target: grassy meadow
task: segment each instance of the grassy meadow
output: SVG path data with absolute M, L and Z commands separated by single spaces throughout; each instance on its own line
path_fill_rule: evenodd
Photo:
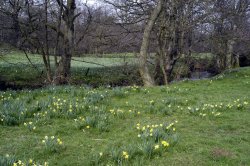
M 85 84 L 93 87 L 104 86 L 108 85 L 113 86 L 141 84 L 141 80 L 138 78 L 139 74 L 136 66 L 137 62 L 136 58 L 129 54 L 117 54 L 117 56 L 114 54 L 109 54 L 104 57 L 98 57 L 87 55 L 83 57 L 74 57 L 72 61 L 71 73 L 71 77 L 70 84 L 73 85 Z M 46 85 L 44 81 L 46 77 L 44 70 L 45 70 L 41 56 L 36 54 L 28 54 L 30 59 L 31 63 L 30 63 L 23 52 L 17 51 L 13 51 L 8 54 L 4 56 L 0 56 L 0 80 L 5 81 L 10 87 L 14 87 L 18 89 L 28 88 L 32 88 L 32 89 Z M 51 57 L 51 64 L 53 69 L 54 57 Z
M 187 80 L 167 86 L 148 88 L 134 86 L 120 87 L 106 87 L 92 88 L 84 86 L 67 86 L 55 87 L 51 86 L 34 90 L 0 91 L 0 165 L 48 165 L 52 166 L 57 165 L 161 165 L 250 165 L 250 68 L 240 68 L 225 72 L 213 78 L 199 81 L 191 81 Z M 1 61 L 1 76 L 11 79 L 19 76 L 29 80 L 36 79 L 35 69 L 23 68 L 21 63 L 18 71 L 16 67 L 5 66 Z M 33 57 L 33 62 L 39 66 L 40 62 Z M 23 74 L 27 70 L 35 74 Z M 115 63 L 124 63 L 116 58 Z M 102 67 L 94 66 L 95 70 L 99 67 L 101 72 Z M 86 72 L 83 68 L 82 75 Z

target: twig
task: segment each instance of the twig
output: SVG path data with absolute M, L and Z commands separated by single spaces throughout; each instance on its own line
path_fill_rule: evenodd
M 33 64 L 28 56 L 28 55 L 24 49 L 23 52 L 24 52 L 26 57 L 31 65 L 31 67 L 32 65 L 34 69 L 38 72 L 40 72 L 34 64 Z
M 72 61 L 84 62 L 85 63 L 93 64 L 105 67 L 108 67 L 106 66 L 105 65 L 93 62 L 90 62 L 82 60 L 77 60 L 72 58 Z

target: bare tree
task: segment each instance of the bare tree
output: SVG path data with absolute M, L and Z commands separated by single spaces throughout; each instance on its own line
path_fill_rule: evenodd
M 20 29 L 19 18 L 22 6 L 24 5 L 24 0 L 3 0 L 1 5 L 0 6 L 0 13 L 2 13 L 10 17 L 12 21 L 12 23 L 11 27 L 5 27 L 5 29 L 12 29 L 14 32 L 14 38 L 13 36 L 14 41 L 13 42 L 16 47 L 19 47 L 20 43 Z
M 247 12 L 249 9 L 249 2 L 248 0 L 244 0 L 234 1 L 233 0 L 227 1 L 221 0 L 223 1 L 216 1 L 214 7 L 214 13 L 216 17 L 215 19 L 214 28 L 214 52 L 217 56 L 217 61 L 218 71 L 222 71 L 226 69 L 234 68 L 239 66 L 239 54 L 236 50 L 236 46 L 240 43 L 241 43 L 243 38 L 240 32 L 244 31 L 244 25 L 247 21 L 246 16 Z

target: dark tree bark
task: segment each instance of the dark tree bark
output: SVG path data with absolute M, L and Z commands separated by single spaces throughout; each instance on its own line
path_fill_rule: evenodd
M 74 54 L 74 43 L 75 39 L 74 34 L 75 30 L 74 23 L 75 20 L 78 15 L 75 15 L 75 13 L 76 5 L 75 0 L 67 0 L 67 4 L 66 6 L 59 0 L 57 0 L 59 6 L 63 6 L 63 16 L 62 16 L 65 27 L 63 35 L 63 40 L 64 54 L 62 55 L 60 60 L 58 66 L 56 74 L 55 81 L 54 79 L 55 84 L 63 84 L 68 83 L 70 75 L 71 61 L 71 59 Z
M 169 2 L 165 1 L 164 6 L 164 10 L 159 18 L 160 22 L 159 32 L 157 36 L 158 38 L 158 54 L 161 60 L 160 62 L 163 78 L 164 84 L 169 84 L 171 81 L 171 76 L 175 65 L 177 60 L 180 58 L 182 51 L 183 45 L 184 31 L 180 29 L 182 25 L 181 26 L 181 22 L 183 15 L 183 4 L 179 3 L 175 1 L 171 1 Z M 168 11 L 166 7 L 170 8 L 169 9 Z M 161 76 L 160 73 L 159 76 Z
M 48 0 L 45 0 L 45 59 L 47 66 L 46 68 L 47 72 L 47 79 L 49 82 L 50 84 L 52 81 L 52 77 L 51 68 L 50 57 L 49 48 L 48 43 L 49 45 L 48 32 Z

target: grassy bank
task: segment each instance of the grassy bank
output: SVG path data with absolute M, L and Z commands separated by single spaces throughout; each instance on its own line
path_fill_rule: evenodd
M 20 160 L 27 163 L 30 159 L 34 162 L 52 165 L 250 165 L 250 134 L 249 130 L 250 122 L 250 68 L 242 68 L 226 72 L 212 79 L 197 81 L 186 81 L 167 86 L 150 88 L 136 87 L 112 88 L 103 88 L 93 89 L 75 86 L 57 87 L 48 87 L 44 89 L 0 92 L 0 165 L 7 165 Z

